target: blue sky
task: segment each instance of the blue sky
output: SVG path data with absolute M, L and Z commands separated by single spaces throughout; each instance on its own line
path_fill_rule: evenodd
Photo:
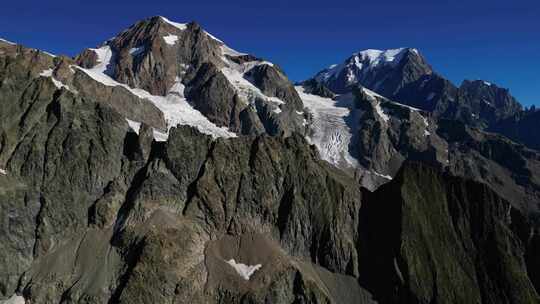
M 329 65 L 343 60 L 355 51 L 370 48 L 414 47 L 419 49 L 438 72 L 458 84 L 464 79 L 484 79 L 509 89 L 525 105 L 540 104 L 540 1 L 536 0 L 468 0 L 351 1 L 339 0 L 315 1 L 259 1 L 231 1 L 180 0 L 172 1 L 150 0 L 38 1 L 5 1 L 0 12 L 0 37 L 29 46 L 61 54 L 74 55 L 86 47 L 92 47 L 113 36 L 138 20 L 155 15 L 162 15 L 179 22 L 197 21 L 208 31 L 223 40 L 231 47 L 263 57 L 280 65 L 292 80 L 302 80 Z

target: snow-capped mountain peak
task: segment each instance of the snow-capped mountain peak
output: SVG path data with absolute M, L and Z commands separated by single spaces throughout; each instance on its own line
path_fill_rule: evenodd
M 396 49 L 381 50 L 373 49 L 368 49 L 355 53 L 344 62 L 340 64 L 333 64 L 315 76 L 316 79 L 320 81 L 326 81 L 333 77 L 337 77 L 345 69 L 347 69 L 353 73 L 355 72 L 372 69 L 381 65 L 398 63 L 402 58 L 404 54 L 410 51 L 418 55 L 419 53 L 417 49 L 403 48 Z M 350 83 L 354 81 L 349 78 Z
M 354 53 L 342 63 L 333 65 L 323 70 L 314 76 L 315 81 L 326 86 L 336 93 L 343 93 L 350 92 L 351 88 L 358 84 L 362 85 L 380 93 L 387 93 L 377 90 L 387 82 L 394 82 L 399 76 L 393 74 L 401 74 L 400 70 L 408 65 L 413 65 L 413 73 L 428 74 L 432 72 L 418 50 L 413 48 L 398 48 L 385 50 L 369 49 Z
M 76 58 L 79 68 L 95 80 L 107 86 L 123 87 L 137 97 L 151 101 L 163 114 L 167 129 L 160 128 L 156 133 L 161 141 L 166 139 L 165 131 L 179 124 L 186 124 L 198 128 L 201 132 L 217 137 L 232 137 L 239 133 L 292 132 L 288 129 L 302 128 L 303 117 L 294 113 L 303 109 L 302 101 L 284 74 L 271 63 L 251 55 L 239 52 L 227 46 L 223 41 L 208 33 L 196 23 L 179 23 L 160 16 L 155 16 L 136 23 L 96 49 L 88 49 Z M 126 115 L 127 119 L 136 122 L 143 122 L 140 117 Z M 276 123 L 264 123 L 268 121 L 276 121 Z

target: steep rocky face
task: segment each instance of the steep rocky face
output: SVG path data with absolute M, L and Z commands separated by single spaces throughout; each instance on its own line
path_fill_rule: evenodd
M 540 111 L 534 109 L 526 111 L 523 111 L 513 116 L 503 120 L 494 125 L 489 128 L 490 131 L 500 133 L 517 142 L 519 142 L 533 149 L 540 150 L 540 137 L 536 131 L 540 126 Z
M 437 74 L 434 73 L 429 75 L 424 75 L 417 80 L 406 85 L 396 94 L 395 98 L 409 105 L 432 112 L 436 117 L 446 116 L 460 117 L 458 113 L 460 106 L 458 98 L 458 88 L 448 80 Z
M 493 84 L 481 80 L 471 81 L 465 80 L 461 85 L 459 89 L 461 97 L 464 101 L 466 103 L 470 105 L 473 118 L 484 120 L 487 125 L 491 125 L 499 121 L 512 116 L 522 111 L 522 105 L 510 94 L 508 89 L 500 88 Z
M 540 206 L 538 205 L 540 180 L 538 174 L 540 155 L 537 151 L 528 149 L 522 145 L 513 142 L 502 136 L 473 129 L 461 124 L 457 124 L 453 121 L 446 120 L 440 122 L 438 132 L 449 144 L 449 171 L 457 175 L 469 177 L 488 184 L 502 197 L 512 203 L 515 207 L 530 213 L 537 214 Z
M 354 181 L 317 159 L 317 154 L 298 136 L 282 139 L 265 137 L 215 141 L 190 128 L 173 129 L 166 146 L 154 143 L 148 162 L 133 147 L 142 146 L 143 138 L 132 138 L 133 133 L 119 134 L 124 143 L 124 152 L 110 153 L 120 157 L 119 170 L 111 170 L 111 176 L 102 175 L 107 181 L 97 197 L 84 190 L 65 186 L 54 190 L 55 196 L 47 196 L 35 221 L 50 229 L 38 229 L 40 240 L 60 236 L 49 228 L 71 227 L 62 231 L 63 241 L 48 242 L 45 250 L 36 250 L 31 267 L 27 263 L 12 271 L 14 277 L 25 275 L 5 291 L 9 295 L 16 287 L 27 301 L 43 303 L 84 301 L 88 303 L 123 302 L 227 303 L 244 301 L 281 303 L 301 300 L 318 303 L 373 303 L 369 294 L 357 284 L 355 240 L 361 196 Z M 9 163 L 7 179 L 26 179 L 17 174 L 16 163 Z M 258 266 L 247 278 L 241 275 L 238 264 Z M 26 208 L 22 202 L 14 206 L 1 206 L 14 209 L 20 218 Z M 70 175 L 71 185 L 83 182 L 77 175 Z M 88 194 L 77 201 L 68 200 L 73 194 Z M 71 168 L 72 172 L 87 172 L 85 166 Z M 62 225 L 52 222 L 52 218 L 63 219 Z M 67 216 L 77 212 L 81 217 Z M 54 168 L 47 160 L 47 169 Z
M 538 258 L 530 255 L 538 250 L 538 231 L 537 226 L 486 186 L 472 181 L 441 174 L 432 168 L 417 164 L 406 164 L 393 181 L 383 186 L 373 193 L 366 193 L 360 219 L 361 240 L 359 244 L 360 260 L 360 282 L 364 282 L 381 303 L 535 303 L 539 302 L 537 274 Z
M 197 69 L 206 62 L 211 62 L 217 65 L 221 64 L 220 42 L 210 36 L 196 23 L 182 24 L 172 22 L 162 17 L 155 17 L 142 21 L 134 25 L 107 42 L 115 55 L 111 69 L 112 77 L 121 83 L 125 83 L 132 87 L 144 89 L 154 95 L 166 95 L 171 87 L 177 82 L 177 77 L 183 75 L 190 69 Z

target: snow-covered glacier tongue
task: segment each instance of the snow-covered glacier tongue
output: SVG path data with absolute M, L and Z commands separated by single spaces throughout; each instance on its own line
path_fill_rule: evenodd
M 307 93 L 304 88 L 300 86 L 295 87 L 303 101 L 306 108 L 312 115 L 310 127 L 310 132 L 308 132 L 307 139 L 316 146 L 319 151 L 321 158 L 337 166 L 355 167 L 359 164 L 353 155 L 351 144 L 351 140 L 354 132 L 353 125 L 354 120 L 352 106 L 353 99 L 352 94 L 341 96 L 334 100 L 333 99 Z

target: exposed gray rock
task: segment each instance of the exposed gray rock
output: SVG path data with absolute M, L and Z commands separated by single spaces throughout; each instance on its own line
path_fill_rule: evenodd
M 531 257 L 530 252 L 538 250 L 537 225 L 526 218 L 506 201 L 500 198 L 486 185 L 443 174 L 432 168 L 418 164 L 405 164 L 393 181 L 381 187 L 374 193 L 367 193 L 361 213 L 360 230 L 363 235 L 359 243 L 361 280 L 381 303 L 535 303 L 539 301 L 537 280 L 536 257 Z

